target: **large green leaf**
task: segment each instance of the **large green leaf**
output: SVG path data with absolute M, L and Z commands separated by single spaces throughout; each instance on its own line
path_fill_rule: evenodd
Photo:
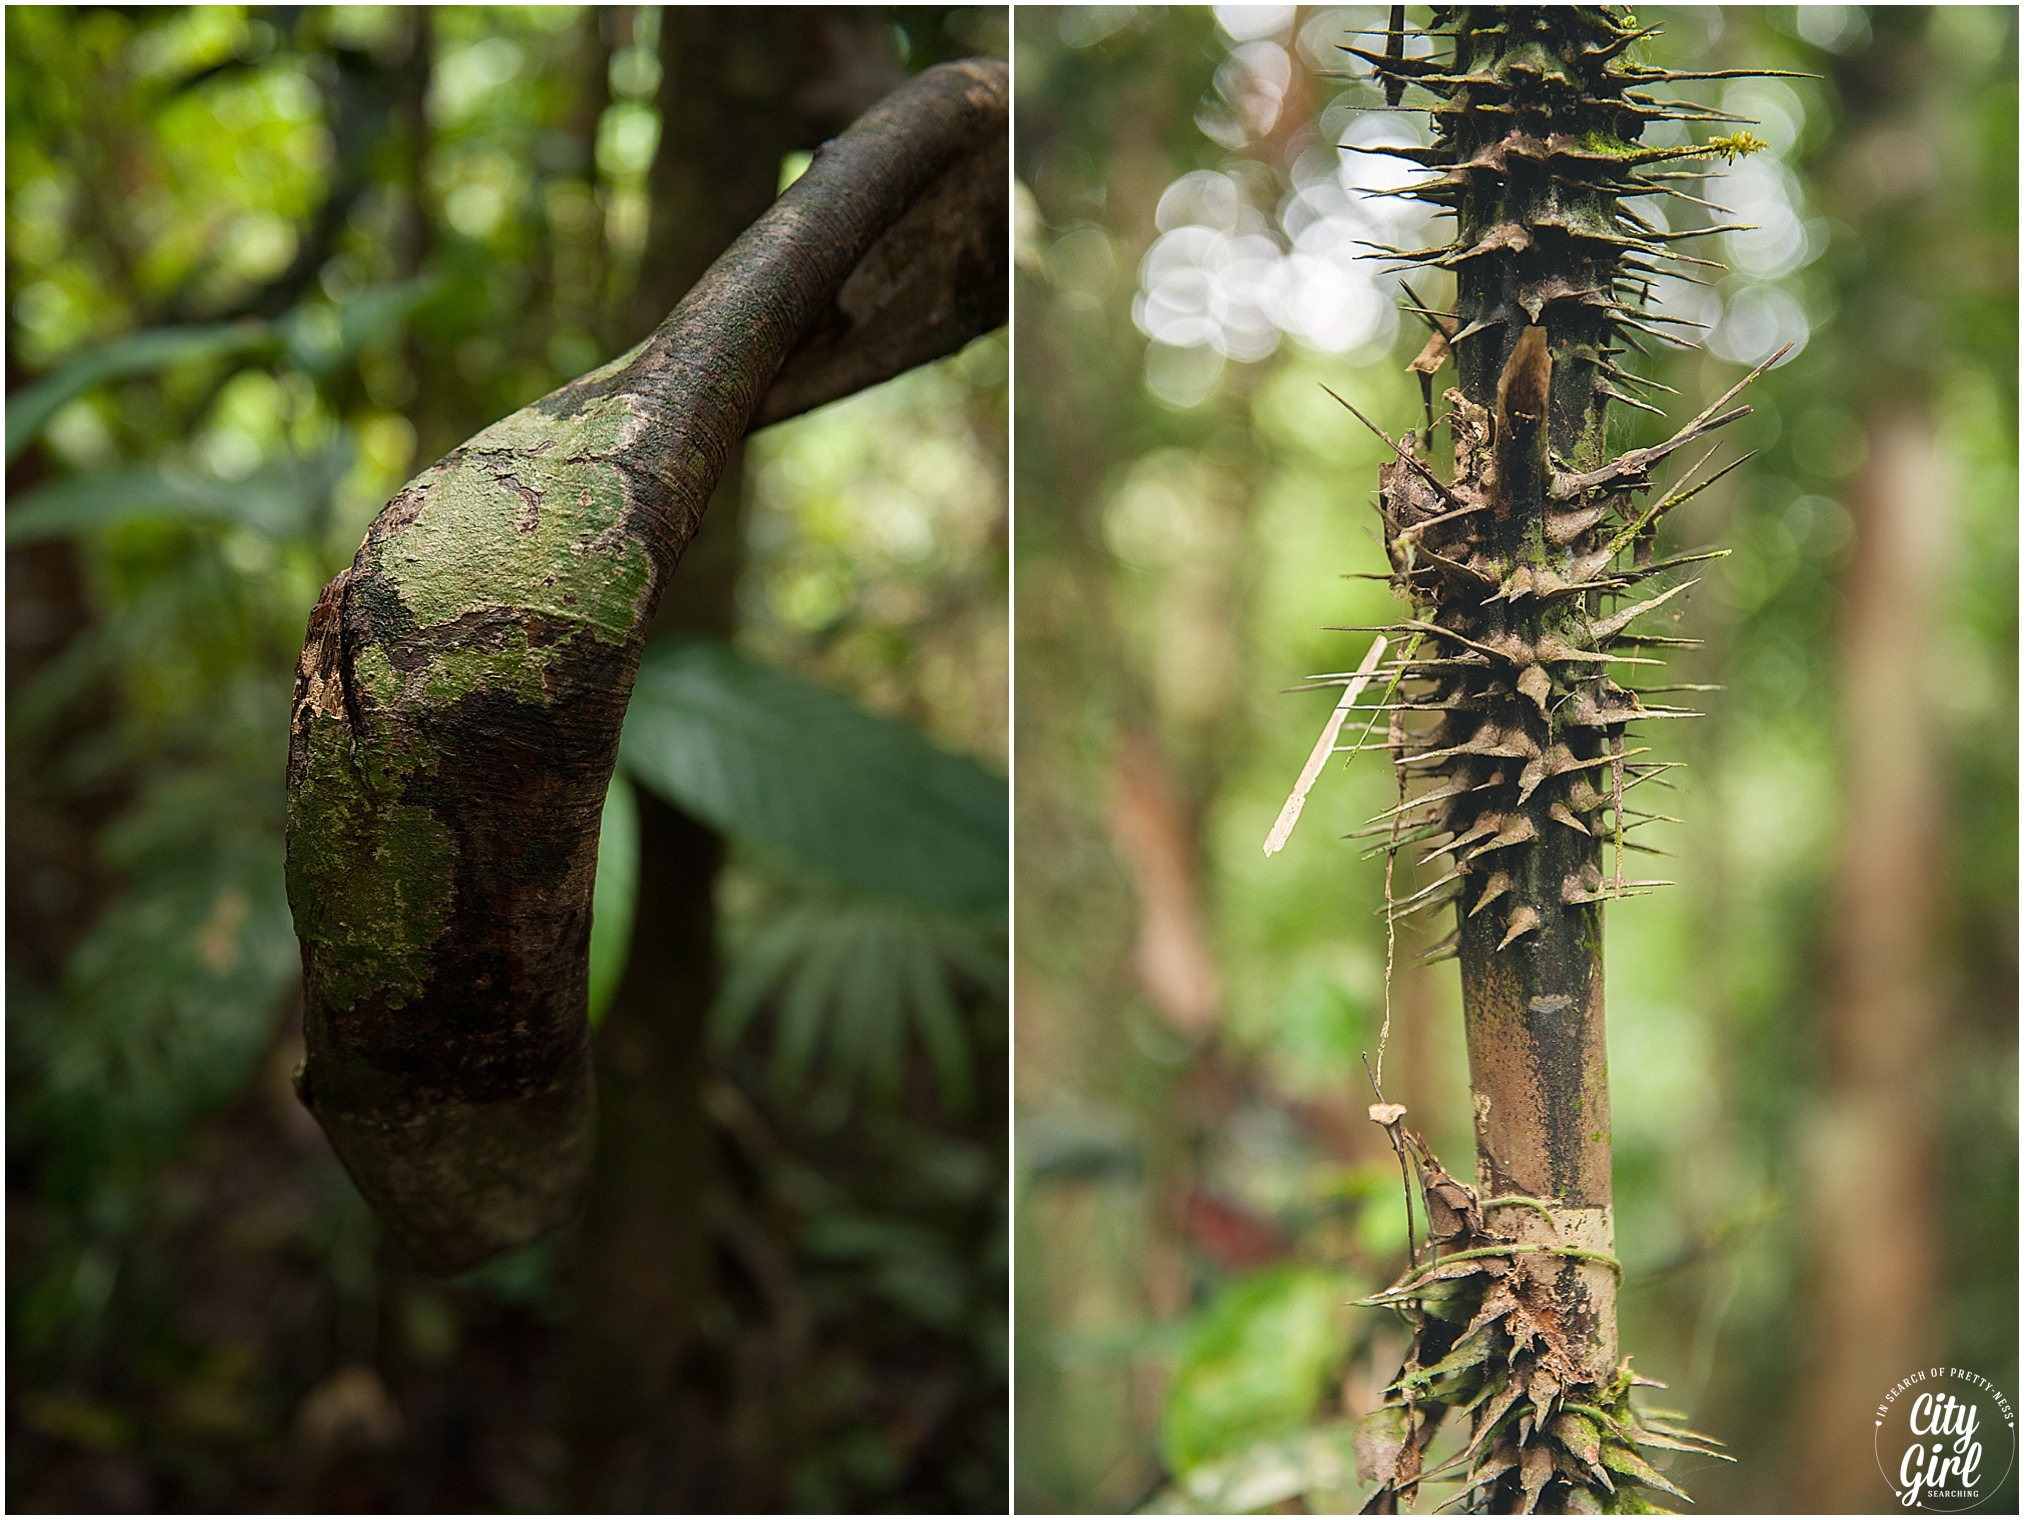
M 813 1072 L 847 1092 L 864 1085 L 875 1098 L 890 1099 L 900 1088 L 909 1033 L 919 1042 L 950 1110 L 964 1111 L 975 1094 L 971 1037 L 955 988 L 966 979 L 1003 1003 L 1003 932 L 976 919 L 945 919 L 890 900 L 837 894 L 794 904 L 775 914 L 735 952 L 711 1019 L 718 1044 L 732 1043 L 763 1007 L 774 1008 L 773 1080 L 781 1093 L 798 1092 Z M 978 967 L 996 967 L 996 976 L 978 974 Z
M 148 330 L 113 340 L 82 355 L 10 398 L 6 406 L 5 449 L 8 461 L 67 403 L 104 381 L 146 374 L 186 361 L 238 355 L 281 346 L 282 335 L 275 325 L 260 320 Z
M 1349 1325 L 1346 1309 L 1354 1288 L 1341 1274 L 1305 1266 L 1288 1266 L 1249 1275 L 1226 1286 L 1197 1319 L 1166 1396 L 1161 1419 L 1161 1446 L 1169 1470 L 1177 1477 L 1266 1438 L 1295 1431 L 1311 1418 L 1347 1350 Z
M 910 727 L 863 711 L 842 696 L 775 671 L 712 641 L 677 639 L 648 649 L 625 723 L 620 760 L 638 782 L 722 831 L 839 885 L 952 914 L 1003 913 L 1007 873 L 1006 786 L 972 761 L 944 752 Z
M 236 481 L 219 480 L 180 470 L 149 466 L 62 478 L 23 496 L 6 514 L 6 543 L 14 546 L 149 518 L 185 519 L 244 527 L 281 541 L 311 536 L 352 456 L 350 444 L 341 442 L 317 456 L 279 459 Z

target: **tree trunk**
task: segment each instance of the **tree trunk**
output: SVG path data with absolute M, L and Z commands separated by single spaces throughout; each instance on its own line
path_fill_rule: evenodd
M 706 1018 L 719 986 L 715 884 L 726 847 L 721 836 L 648 790 L 639 790 L 642 860 L 629 962 L 594 1041 L 600 1136 L 572 1278 L 576 1305 L 564 1384 L 563 1426 L 569 1447 L 568 1504 L 588 1512 L 743 1507 L 751 1500 L 708 1429 L 666 1428 L 679 1411 L 674 1385 L 709 1285 L 710 1247 L 722 1224 L 712 1125 L 704 1111 Z M 654 211 L 634 309 L 638 330 L 650 326 L 778 195 L 782 159 L 792 151 L 815 149 L 901 78 L 882 13 L 787 7 L 737 10 L 670 7 L 662 16 L 661 144 L 648 183 Z M 744 444 L 730 454 L 704 524 L 687 551 L 651 631 L 732 637 L 743 542 Z
M 1869 1430 L 1881 1392 L 1937 1354 L 1932 1308 L 1938 1268 L 1930 1081 L 1942 1022 L 1933 946 L 1939 894 L 1940 801 L 1930 748 L 1931 714 L 1924 709 L 1925 642 L 1948 534 L 1946 490 L 1931 425 L 1917 406 L 1879 410 L 1868 429 L 1871 454 L 1850 498 L 1856 525 L 1854 558 L 1845 577 L 1843 697 L 1848 794 L 1826 990 L 1826 1088 L 1808 1148 L 1808 1233 L 1816 1294 L 1797 1494 L 1821 1511 L 1860 1510 L 1878 1499 Z
M 719 1507 L 725 1495 L 711 1492 L 698 1469 L 712 1466 L 712 1455 L 678 1441 L 651 1465 L 647 1459 L 668 1409 L 673 1373 L 691 1338 L 697 1305 L 706 1297 L 710 1244 L 718 1227 L 712 1128 L 704 1107 L 707 1014 L 716 989 L 718 955 L 713 893 L 725 846 L 721 837 L 674 808 L 651 805 L 642 791 L 639 904 L 655 909 L 654 919 L 638 918 L 631 956 L 595 1043 L 600 1102 L 597 1164 L 578 1252 L 562 1425 L 569 1448 L 569 1508 L 577 1512 L 641 1512 L 660 1508 L 660 1492 L 647 1492 L 649 1467 L 659 1474 L 656 1490 L 679 1492 L 697 1501 L 684 1507 Z
M 1440 474 L 1426 439 L 1409 433 L 1380 471 L 1380 505 L 1397 587 L 1416 614 L 1389 631 L 1405 648 L 1393 667 L 1394 752 L 1403 778 L 1432 780 L 1397 817 L 1395 844 L 1429 845 L 1448 871 L 1399 913 L 1454 902 L 1476 1140 L 1476 1187 L 1459 1185 L 1391 1110 L 1372 1109 L 1420 1171 L 1431 1247 L 1453 1265 L 1421 1260 L 1380 1301 L 1418 1304 L 1418 1335 L 1387 1406 L 1365 1420 L 1365 1477 L 1379 1479 L 1378 1508 L 1412 1497 L 1423 1447 L 1448 1406 L 1471 1410 L 1469 1477 L 1500 1512 L 1593 1508 L 1626 1482 L 1667 1488 L 1634 1447 L 1681 1443 L 1634 1414 L 1617 1351 L 1601 903 L 1641 884 L 1622 880 L 1623 790 L 1651 772 L 1626 758 L 1627 725 L 1667 715 L 1609 679 L 1613 647 L 1644 642 L 1629 625 L 1674 593 L 1619 607 L 1645 578 L 1673 566 L 1651 561 L 1653 532 L 1678 491 L 1641 512 L 1632 502 L 1657 465 L 1688 441 L 1745 413 L 1712 407 L 1662 446 L 1608 458 L 1606 406 L 1639 382 L 1616 362 L 1653 320 L 1641 301 L 1671 242 L 1625 206 L 1630 197 L 1669 193 L 1646 169 L 1702 150 L 1637 148 L 1644 121 L 1667 113 L 1630 93 L 1639 85 L 1676 76 L 1623 61 L 1637 32 L 1601 8 L 1462 8 L 1445 14 L 1450 58 L 1405 58 L 1399 7 L 1385 53 L 1366 53 L 1395 103 L 1410 84 L 1435 93 L 1433 148 L 1376 148 L 1434 172 L 1416 193 L 1456 216 L 1454 242 L 1400 258 L 1455 273 L 1456 298 L 1415 367 L 1426 382 L 1452 357 L 1461 383 L 1446 393 L 1453 468 Z M 1411 712 L 1435 713 L 1431 729 L 1407 729 Z M 1619 841 L 1614 869 L 1606 869 L 1605 842 Z
M 731 449 L 753 420 L 777 420 L 897 372 L 886 366 L 955 331 L 935 317 L 990 304 L 923 286 L 923 275 L 989 278 L 989 234 L 964 244 L 986 259 L 913 258 L 940 224 L 1003 226 L 1004 66 L 974 59 L 920 74 L 819 154 L 808 172 L 717 262 L 656 332 L 633 352 L 486 430 L 397 494 L 313 612 L 297 683 L 289 769 L 288 888 L 304 955 L 307 1058 L 298 1089 L 380 1218 L 426 1271 L 455 1273 L 552 1229 L 574 1212 L 588 1163 L 593 1104 L 585 1005 L 589 910 L 600 811 L 647 625 Z
M 1804 1122 L 1804 1322 L 1800 1325 L 1801 1395 L 1786 1412 L 1796 1452 L 1785 1499 L 1826 1513 L 1888 1504 L 1875 1472 L 1872 1413 L 1882 1394 L 1911 1372 L 1968 1353 L 1942 1305 L 1963 1302 L 1960 1264 L 1973 1249 L 1950 1231 L 1968 1163 L 1942 1146 L 1939 1131 L 1965 1124 L 1946 1074 L 1962 1055 L 1962 996 L 1950 973 L 1949 920 L 1966 895 L 1947 877 L 1946 843 L 1959 827 L 1947 772 L 1961 753 L 1940 709 L 1952 662 L 1931 657 L 1963 588 L 1961 481 L 1949 467 L 1963 431 L 1942 400 L 1951 367 L 1975 356 L 1978 343 L 1950 335 L 1974 278 L 1976 236 L 2013 219 L 1979 211 L 1978 155 L 1947 150 L 1922 163 L 1905 144 L 1949 143 L 1948 100 L 1964 87 L 1938 38 L 1931 8 L 1877 8 L 1873 39 L 1827 63 L 1839 103 L 1834 136 L 1814 171 L 1826 214 L 1853 227 L 1856 257 L 1839 273 L 1840 331 L 1856 334 L 1875 362 L 1844 368 L 1832 389 L 1807 400 L 1844 406 L 1861 418 L 1869 454 L 1841 493 L 1854 525 L 1851 559 L 1840 576 L 1838 705 L 1843 766 L 1840 841 L 1819 997 L 1820 1089 Z M 1948 288 L 1935 293 L 1926 276 L 1938 264 L 1949 270 Z

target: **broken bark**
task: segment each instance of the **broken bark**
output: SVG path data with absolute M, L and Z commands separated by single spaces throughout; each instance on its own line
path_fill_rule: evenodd
M 402 489 L 371 527 L 353 565 L 329 585 L 313 611 L 297 680 L 289 760 L 288 892 L 303 950 L 307 1057 L 297 1088 L 381 1220 L 428 1272 L 457 1273 L 558 1226 L 574 1212 L 588 1163 L 594 1100 L 585 1005 L 590 904 L 600 812 L 647 626 L 734 443 L 757 421 L 794 415 L 948 350 L 994 321 L 1003 299 L 921 289 L 920 228 L 964 215 L 1005 226 L 1006 73 L 1002 63 L 974 59 L 925 70 L 833 142 L 637 349 L 485 430 Z M 930 266 L 939 279 L 1004 283 L 1002 235 Z M 932 335 L 894 342 L 892 329 Z

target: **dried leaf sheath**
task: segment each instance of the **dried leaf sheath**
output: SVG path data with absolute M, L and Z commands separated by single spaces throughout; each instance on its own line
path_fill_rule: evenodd
M 1612 399 L 1640 407 L 1623 355 L 1679 325 L 1644 306 L 1655 274 L 1691 261 L 1628 205 L 1635 197 L 1675 193 L 1648 166 L 1721 150 L 1637 146 L 1647 121 L 1727 119 L 1717 112 L 1655 99 L 1643 86 L 1677 76 L 1627 61 L 1640 29 L 1617 7 L 1434 7 L 1433 56 L 1358 50 L 1392 97 L 1427 91 L 1437 136 L 1431 148 L 1377 148 L 1428 171 L 1410 193 L 1453 213 L 1455 238 L 1439 248 L 1390 251 L 1404 264 L 1454 272 L 1454 310 L 1427 313 L 1436 335 L 1411 367 L 1431 397 L 1436 373 L 1452 361 L 1460 383 L 1444 392 L 1453 463 L 1443 469 L 1425 438 L 1407 434 L 1380 470 L 1380 510 L 1396 588 L 1413 606 L 1397 630 L 1422 636 L 1400 712 L 1416 716 L 1395 753 L 1416 792 L 1392 820 L 1447 873 L 1397 912 L 1454 902 L 1476 1132 L 1477 1186 L 1436 1245 L 1452 1268 L 1423 1261 L 1384 1301 L 1411 1305 L 1419 1331 L 1388 1405 L 1372 1417 L 1366 1469 L 1378 1511 L 1412 1498 L 1432 1416 L 1454 1406 L 1469 1414 L 1468 1503 L 1490 1511 L 1561 1511 L 1621 1505 L 1623 1484 L 1670 1489 L 1635 1453 L 1641 1437 L 1617 1355 L 1601 903 L 1657 884 L 1623 878 L 1624 792 L 1657 772 L 1626 739 L 1631 724 L 1690 713 L 1646 704 L 1626 683 L 1656 618 L 1689 583 L 1651 556 L 1658 521 L 1698 486 L 1640 505 L 1658 467 L 1695 439 L 1747 413 L 1729 394 L 1661 445 L 1610 458 L 1605 417 Z M 1429 1218 L 1442 1218 L 1428 1170 L 1459 1190 L 1420 1145 Z
M 484 431 L 407 486 L 372 525 L 352 566 L 327 588 L 312 617 L 298 673 L 289 762 L 288 891 L 304 956 L 307 1061 L 297 1087 L 375 1211 L 426 1270 L 458 1272 L 555 1227 L 573 1212 L 587 1166 L 592 1104 L 584 982 L 599 816 L 648 623 L 731 449 L 755 415 L 784 416 L 895 372 L 990 324 L 993 301 L 908 285 L 926 267 L 958 281 L 982 277 L 974 259 L 918 261 L 923 223 L 953 218 L 966 197 L 1003 221 L 1004 66 L 974 60 L 924 71 L 829 146 L 640 348 Z M 813 360 L 789 365 L 786 394 L 768 387 L 806 337 Z

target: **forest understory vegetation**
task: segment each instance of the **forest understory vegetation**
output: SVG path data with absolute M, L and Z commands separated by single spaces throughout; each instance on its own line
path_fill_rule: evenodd
M 304 1048 L 282 883 L 281 759 L 291 659 L 318 587 L 349 562 L 365 524 L 416 466 L 630 347 L 853 118 L 926 67 L 1004 48 L 988 11 L 311 8 L 281 16 L 202 6 L 147 15 L 28 9 L 9 13 L 10 1103 L 9 1504 L 62 1510 L 547 1508 L 585 1496 L 623 1508 L 994 1508 L 1003 1497 L 1003 1092 L 985 1080 L 1004 1050 L 1003 911 L 975 882 L 1001 881 L 1004 341 L 988 334 L 942 364 L 751 441 L 738 451 L 648 650 L 639 724 L 605 809 L 589 987 L 603 1050 L 630 1052 L 681 997 L 679 1036 L 606 1094 L 639 1134 L 687 1137 L 695 1164 L 615 1176 L 583 1224 L 448 1283 L 426 1277 L 374 1219 L 285 1086 Z M 850 746 L 860 765 L 785 799 L 819 817 L 848 786 L 937 790 L 938 871 L 852 871 L 874 814 L 819 832 L 696 781 L 698 757 L 666 742 L 685 725 L 721 735 L 733 772 L 792 778 L 796 736 Z M 680 1315 L 647 1315 L 663 1284 L 613 1274 L 623 1232 L 670 1216 L 686 1223 Z M 670 851 L 708 948 L 673 987 L 638 964 L 666 946 Z M 603 1333 L 622 1336 L 601 1383 L 582 1379 Z
M 1619 1352 L 1594 1358 L 1595 1457 L 1620 1424 L 1616 1366 L 1668 1382 L 1627 1407 L 1672 1406 L 1737 1460 L 1628 1442 L 1637 1461 L 1711 1510 L 1864 1508 L 1881 1495 L 1858 1394 L 1941 1354 L 2010 1376 L 2010 1220 L 2014 874 L 1974 841 L 2015 838 L 2009 791 L 1972 778 L 2013 774 L 2014 366 L 2013 29 L 1993 10 L 1641 10 L 1621 65 L 1718 77 L 1627 84 L 1658 111 L 1738 120 L 1647 120 L 1571 149 L 1742 150 L 1701 188 L 1703 160 L 1651 165 L 1687 196 L 1625 197 L 1629 225 L 1574 192 L 1610 165 L 1574 164 L 1559 228 L 1466 254 L 1511 217 L 1492 203 L 1463 247 L 1410 199 L 1417 182 L 1468 200 L 1416 78 L 1447 88 L 1452 46 L 1420 32 L 1468 11 L 1371 8 L 1193 16 L 1065 11 L 1018 17 L 1020 172 L 1031 220 L 1020 263 L 1020 589 L 1019 857 L 1018 1490 L 1031 1508 L 1354 1511 L 1413 1461 L 1410 1441 L 1448 1411 L 1422 1466 L 1453 1480 L 1509 1442 L 1478 1504 L 1680 1502 L 1542 1431 L 1515 1394 L 1488 1431 L 1427 1393 L 1499 1400 L 1542 1348 L 1468 1258 L 1454 1296 L 1520 1333 L 1424 1315 L 1423 1381 L 1396 1312 L 1347 1307 L 1413 1277 L 1400 1167 L 1362 1063 L 1388 1031 L 1381 1108 L 1437 1186 L 1410 1239 L 1473 1232 L 1464 1182 L 1543 1243 L 1579 1250 L 1621 1320 Z M 1610 1094 L 1494 1186 L 1466 1165 L 1479 1139 L 1471 1085 L 1523 1098 L 1524 1062 L 1477 1069 L 1466 978 L 1588 920 L 1608 953 Z M 1475 491 L 1494 483 L 1499 380 L 1556 454 L 1542 498 L 1570 536 L 1516 556 L 1460 489 L 1449 412 L 1473 435 Z M 1619 310 L 1574 308 L 1584 277 L 1525 311 L 1518 276 L 1590 231 L 1662 270 L 1649 322 L 1626 281 Z M 1595 371 L 1552 350 L 1570 328 L 1603 345 L 1618 316 L 1707 342 L 1595 356 L 1660 390 L 1609 374 L 1607 446 L 1585 454 L 1554 413 Z M 1384 666 L 1346 717 L 1284 851 L 1258 849 L 1373 634 Z M 1411 809 L 1392 863 L 1393 808 L 1459 779 L 1396 782 L 1372 754 L 1397 737 L 1481 790 Z M 1507 989 L 1521 1014 L 1599 1029 L 1602 975 Z M 1678 491 L 1599 583 L 1659 573 L 1590 613 L 1568 574 Z M 1661 448 L 1628 512 L 1550 486 Z M 1614 1244 L 1568 1240 L 1522 1201 L 1577 1193 L 1613 1214 Z M 1942 576 L 1905 535 L 1936 512 L 1974 544 Z M 1968 674 L 1944 696 L 1907 666 L 1937 638 Z M 1611 633 L 1701 646 L 1591 642 L 1587 628 L 1674 591 Z M 1512 277 L 1475 311 L 1457 312 L 1472 264 Z M 1622 741 L 1622 814 L 1610 720 L 1634 709 L 1655 715 Z M 1513 59 L 1513 96 L 1555 72 L 1544 56 Z M 1519 331 L 1544 327 L 1549 351 L 1511 368 Z M 1476 1236 L 1503 1274 L 1536 1254 Z M 1901 1220 L 1880 1255 L 1852 1221 Z M 1713 436 L 1668 448 L 1675 435 L 1746 407 Z M 1396 277 L 1372 245 L 1430 257 Z M 1637 241 L 1726 266 L 1652 261 Z M 1397 584 L 1447 596 L 1400 612 Z

